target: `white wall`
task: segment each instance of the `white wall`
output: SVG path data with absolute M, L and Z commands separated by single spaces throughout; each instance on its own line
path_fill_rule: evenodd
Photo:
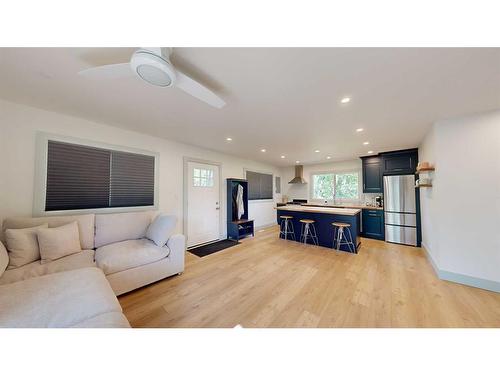
M 423 178 L 432 178 L 433 188 L 420 188 L 420 195 L 421 218 L 422 240 L 422 245 L 427 249 L 436 265 L 439 263 L 439 229 L 438 202 L 437 198 L 440 187 L 439 181 L 441 176 L 439 172 L 420 176 Z M 427 134 L 419 149 L 419 161 L 427 161 L 434 165 L 436 164 L 436 128 L 434 125 Z
M 198 158 L 222 163 L 222 175 L 224 179 L 231 177 L 244 178 L 244 169 L 279 174 L 278 168 L 249 160 L 245 160 L 224 154 L 114 127 L 60 114 L 0 100 L 0 223 L 6 216 L 28 216 L 32 215 L 35 166 L 35 139 L 37 131 L 41 131 L 111 144 L 148 150 L 160 153 L 159 200 L 160 210 L 178 215 L 178 232 L 182 231 L 183 211 L 183 157 Z M 252 201 L 249 206 L 249 217 L 255 218 L 257 227 L 275 224 L 274 201 Z M 226 219 L 225 190 L 226 185 L 222 186 L 224 197 L 221 209 L 223 216 L 223 232 L 226 233 L 225 223 Z
M 433 174 L 433 188 L 421 189 L 422 227 L 423 243 L 439 272 L 447 278 L 487 287 L 494 290 L 500 281 L 500 110 L 478 115 L 438 122 L 433 127 L 419 148 L 419 160 L 434 163 L 437 171 Z
M 294 167 L 281 168 L 282 182 L 282 194 L 288 196 L 290 200 L 293 199 L 311 199 L 311 174 L 321 172 L 339 172 L 358 171 L 360 174 L 360 198 L 359 203 L 365 203 L 365 201 L 372 203 L 374 197 L 382 194 L 362 194 L 362 163 L 360 158 L 353 160 L 342 161 L 327 163 L 304 165 L 303 177 L 309 183 L 305 184 L 287 184 L 294 177 L 295 173 Z

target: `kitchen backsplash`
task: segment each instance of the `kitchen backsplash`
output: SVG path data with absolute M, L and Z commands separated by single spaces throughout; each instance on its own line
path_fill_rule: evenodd
M 365 194 L 361 194 L 361 202 L 359 203 L 371 205 L 375 205 L 375 197 L 380 196 L 384 197 L 383 196 L 383 194 L 377 193 L 363 193 Z

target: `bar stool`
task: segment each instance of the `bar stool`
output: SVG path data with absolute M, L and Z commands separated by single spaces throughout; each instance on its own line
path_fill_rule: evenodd
M 333 222 L 332 224 L 334 228 L 333 244 L 332 247 L 337 249 L 337 251 L 340 251 L 340 245 L 344 244 L 348 245 L 349 251 L 357 254 L 355 243 L 354 245 L 350 228 L 351 225 L 347 223 Z M 347 232 L 348 236 L 345 236 Z
M 302 219 L 300 220 L 299 220 L 301 224 L 301 235 L 300 242 L 307 243 L 308 238 L 312 239 L 313 244 L 318 245 L 318 239 L 314 223 L 315 223 L 315 221 L 310 219 Z
M 291 216 L 284 215 L 280 216 L 281 221 L 280 224 L 280 232 L 279 237 L 282 238 L 282 234 L 285 240 L 288 239 L 288 235 L 290 235 L 295 242 L 296 239 L 294 231 L 293 224 L 291 221 L 294 218 Z

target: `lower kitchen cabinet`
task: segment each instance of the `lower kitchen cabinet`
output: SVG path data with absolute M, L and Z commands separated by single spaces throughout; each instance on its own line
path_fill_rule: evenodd
M 361 235 L 364 237 L 376 239 L 383 240 L 385 239 L 384 218 L 384 210 L 366 209 L 362 209 L 362 231 Z

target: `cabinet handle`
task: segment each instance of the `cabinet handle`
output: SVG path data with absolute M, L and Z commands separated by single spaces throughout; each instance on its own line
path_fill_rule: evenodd
M 373 214 L 369 214 L 369 216 L 377 216 L 379 215 Z

